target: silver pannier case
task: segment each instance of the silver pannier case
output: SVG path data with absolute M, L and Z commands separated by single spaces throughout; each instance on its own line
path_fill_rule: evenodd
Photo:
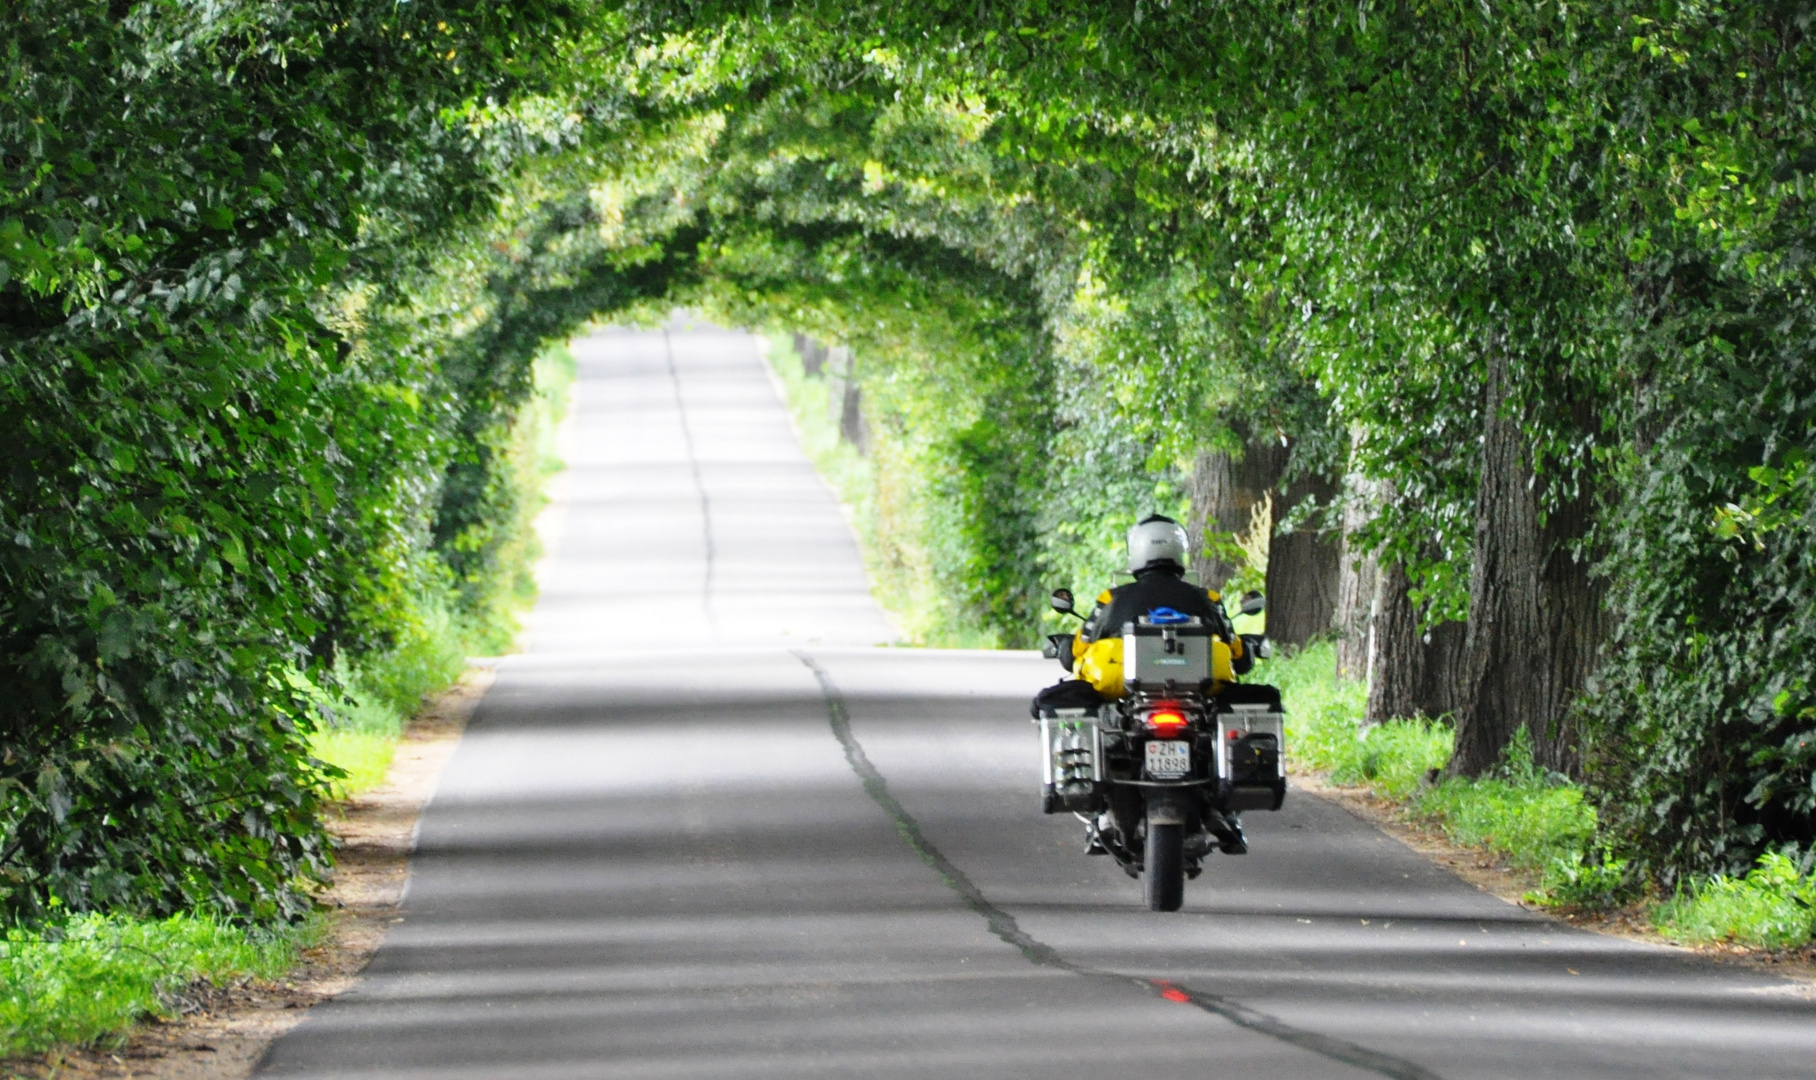
M 1096 710 L 1079 708 L 1042 709 L 1039 719 L 1042 749 L 1043 811 L 1049 813 L 1059 810 L 1085 811 L 1091 809 L 1097 786 L 1103 779 L 1103 738 Z
M 1216 747 L 1221 805 L 1228 810 L 1278 810 L 1282 804 L 1287 785 L 1284 746 L 1284 713 L 1270 704 L 1232 704 L 1216 715 Z

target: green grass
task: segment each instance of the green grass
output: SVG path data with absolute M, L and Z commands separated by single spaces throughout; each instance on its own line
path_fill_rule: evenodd
M 1448 725 L 1422 719 L 1396 721 L 1364 729 L 1361 723 L 1366 701 L 1366 686 L 1360 682 L 1340 679 L 1335 676 L 1335 645 L 1329 642 L 1316 642 L 1283 659 L 1264 662 L 1250 678 L 1261 678 L 1280 686 L 1288 713 L 1288 752 L 1298 761 L 1327 774 L 1331 782 L 1345 786 L 1367 786 L 1384 797 L 1403 802 L 1416 792 L 1425 774 L 1448 763 L 1453 737 Z
M 178 996 L 201 982 L 220 986 L 245 978 L 274 978 L 291 968 L 300 950 L 318 941 L 325 925 L 321 920 L 275 929 L 249 929 L 202 916 L 184 915 L 153 921 L 117 915 L 82 915 L 40 930 L 13 929 L 0 944 L 0 1056 L 11 1057 L 47 1052 L 62 1046 L 108 1044 L 141 1018 L 172 1014 Z
M 1806 944 L 1816 935 L 1816 879 L 1801 872 L 1797 863 L 1781 853 L 1769 852 L 1760 857 L 1751 872 L 1740 878 L 1720 875 L 1696 884 L 1678 896 L 1661 904 L 1654 913 L 1654 925 L 1666 937 L 1685 942 L 1733 942 L 1763 948 L 1783 948 Z
M 1329 771 L 1350 752 L 1350 745 L 1356 740 L 1367 692 L 1363 684 L 1335 677 L 1335 645 L 1320 640 L 1288 656 L 1258 661 L 1247 679 L 1275 684 L 1280 690 L 1287 713 L 1288 751 L 1296 761 L 1321 771 Z
M 1417 813 L 1438 823 L 1452 842 L 1501 854 L 1515 867 L 1531 871 L 1543 871 L 1555 860 L 1583 854 L 1594 835 L 1595 814 L 1576 785 L 1533 778 L 1486 777 L 1477 779 L 1448 779 L 1417 795 L 1412 802 Z
M 333 797 L 343 800 L 373 789 L 383 783 L 395 754 L 398 736 L 372 732 L 352 731 L 329 728 L 316 733 L 310 743 L 315 757 L 344 771 L 346 775 L 332 782 Z
M 391 651 L 368 659 L 355 669 L 342 664 L 336 674 L 346 693 L 338 699 L 322 695 L 331 719 L 311 737 L 312 752 L 318 758 L 348 773 L 333 783 L 333 795 L 344 800 L 383 783 L 405 724 L 419 709 L 425 697 L 451 686 L 465 669 L 467 636 L 457 619 L 439 603 L 424 600 L 411 629 Z
M 468 632 L 436 596 L 420 601 L 415 623 L 390 651 L 364 660 L 351 675 L 349 705 L 345 710 L 345 723 L 359 730 L 400 732 L 402 723 L 415 714 L 425 696 L 451 686 L 467 666 Z

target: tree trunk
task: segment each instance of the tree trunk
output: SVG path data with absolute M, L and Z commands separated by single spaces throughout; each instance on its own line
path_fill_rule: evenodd
M 856 369 L 855 355 L 850 346 L 832 346 L 825 351 L 822 368 L 829 392 L 830 417 L 843 441 L 853 446 L 861 453 L 868 454 L 869 444 L 868 427 L 863 415 L 861 401 L 861 386 Z
M 869 427 L 862 410 L 861 385 L 854 379 L 846 382 L 839 422 L 840 437 L 857 449 L 860 454 L 868 455 L 870 442 Z
M 1449 621 L 1430 628 L 1423 637 L 1423 670 L 1421 675 L 1419 695 L 1419 711 L 1431 718 L 1457 713 L 1461 706 L 1460 679 L 1463 669 L 1468 623 Z
M 1339 634 L 1336 665 L 1338 677 L 1354 681 L 1367 679 L 1375 613 L 1373 603 L 1379 575 L 1378 559 L 1374 553 L 1355 550 L 1346 537 L 1340 548 L 1338 589 L 1333 626 Z
M 1370 726 L 1392 719 L 1410 717 L 1420 712 L 1420 693 L 1424 676 L 1424 649 L 1418 633 L 1418 616 L 1408 594 L 1409 580 L 1402 563 L 1396 560 L 1380 568 L 1374 600 L 1373 646 L 1364 724 Z
M 1281 645 L 1301 646 L 1331 628 L 1337 605 L 1341 560 L 1340 543 L 1332 531 L 1304 523 L 1289 533 L 1274 532 L 1270 545 L 1266 583 L 1267 603 L 1267 637 Z M 1292 482 L 1284 499 L 1275 500 L 1274 517 L 1277 522 L 1309 498 L 1321 505 L 1330 505 L 1336 494 L 1336 485 L 1324 477 L 1306 476 Z
M 1191 541 L 1192 568 L 1206 587 L 1219 590 L 1239 568 L 1231 559 L 1223 557 L 1218 545 L 1243 527 L 1237 523 L 1239 517 L 1245 519 L 1248 512 L 1242 505 L 1242 494 L 1237 487 L 1236 460 L 1225 451 L 1199 451 L 1194 462 L 1191 477 L 1187 531 Z
M 1422 614 L 1412 602 L 1409 593 L 1411 582 L 1402 564 L 1396 561 L 1380 570 L 1376 597 L 1375 640 L 1364 726 L 1388 720 L 1421 715 L 1434 718 L 1455 712 L 1458 707 L 1458 678 L 1466 635 L 1466 623 L 1445 622 L 1420 634 Z
M 1590 484 L 1541 520 L 1539 487 L 1534 480 L 1526 437 L 1517 416 L 1506 416 L 1506 359 L 1491 353 L 1481 489 L 1477 508 L 1470 616 L 1458 706 L 1457 750 L 1449 770 L 1456 775 L 1478 775 L 1494 766 L 1516 731 L 1526 729 L 1537 765 L 1568 774 L 1580 773 L 1580 757 L 1570 711 L 1599 662 L 1600 648 L 1610 628 L 1600 583 L 1591 577 L 1589 554 L 1579 550 L 1593 523 L 1595 500 Z M 1578 432 L 1587 432 L 1595 418 L 1590 402 L 1577 401 L 1569 421 Z
M 1337 675 L 1353 680 L 1367 679 L 1369 672 L 1375 595 L 1380 569 L 1377 553 L 1359 547 L 1355 542 L 1356 535 L 1372 518 L 1380 490 L 1380 484 L 1352 475 L 1348 484 L 1349 499 L 1343 514 L 1337 602 L 1334 624 L 1338 632 Z
M 794 347 L 802 362 L 804 374 L 810 377 L 819 376 L 826 356 L 826 348 L 809 336 L 796 332 L 793 336 Z
M 1251 439 L 1240 459 L 1221 451 L 1200 451 L 1192 472 L 1188 534 L 1192 539 L 1193 567 L 1206 587 L 1220 590 L 1241 567 L 1222 557 L 1217 549 L 1217 542 L 1230 540 L 1231 535 L 1248 532 L 1254 508 L 1278 482 L 1286 464 L 1287 450 L 1274 439 Z
M 1547 644 L 1539 600 L 1539 575 L 1542 562 L 1538 496 L 1520 416 L 1508 415 L 1506 357 L 1497 349 L 1490 353 L 1481 477 L 1475 517 L 1469 617 L 1455 753 L 1448 769 L 1453 775 L 1477 776 L 1495 767 L 1515 732 L 1524 726 L 1536 737 L 1548 727 L 1551 694 L 1544 654 Z

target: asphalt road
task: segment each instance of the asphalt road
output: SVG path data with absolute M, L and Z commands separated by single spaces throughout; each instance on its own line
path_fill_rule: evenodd
M 266 1057 L 267 1077 L 578 1078 L 1240 1078 L 1787 1077 L 1816 1075 L 1816 1006 L 1786 981 L 1560 926 L 1486 896 L 1334 806 L 1294 793 L 1281 813 L 1247 815 L 1252 854 L 1214 857 L 1176 915 L 1143 911 L 1139 888 L 1106 859 L 1082 856 L 1076 822 L 1037 813 L 1037 764 L 1024 702 L 1059 670 L 1031 655 L 876 648 L 891 632 L 866 593 L 856 551 L 833 500 L 802 457 L 749 336 L 699 329 L 656 334 L 606 333 L 577 344 L 582 376 L 557 542 L 523 655 L 506 659 L 424 818 L 403 915 L 354 991 L 317 1009 Z

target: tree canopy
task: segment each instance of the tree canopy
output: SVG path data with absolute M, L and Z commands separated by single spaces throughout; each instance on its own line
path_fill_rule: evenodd
M 733 3 L 17 1 L 6 5 L 0 130 L 0 432 L 9 481 L 0 510 L 0 903 L 16 919 L 59 905 L 159 910 L 203 903 L 260 919 L 298 912 L 326 856 L 317 816 L 324 781 L 304 742 L 340 669 L 394 646 L 433 595 L 455 606 L 481 640 L 504 641 L 524 554 L 513 528 L 526 498 L 503 449 L 539 349 L 595 319 L 651 319 L 675 306 L 851 346 L 872 430 L 882 541 L 875 566 L 918 606 L 922 639 L 1020 646 L 1037 639 L 1044 591 L 1109 575 L 1120 529 L 1155 508 L 1205 524 L 1212 463 L 1271 461 L 1277 536 L 1343 534 L 1345 556 L 1392 566 L 1423 627 L 1468 626 L 1457 670 L 1459 770 L 1484 770 L 1522 726 L 1547 765 L 1580 774 L 1601 794 L 1606 839 L 1660 875 L 1743 865 L 1766 846 L 1810 857 L 1816 829 L 1811 453 L 1815 408 L 1810 14 L 1796 5 L 1625 0 L 1603 3 Z

